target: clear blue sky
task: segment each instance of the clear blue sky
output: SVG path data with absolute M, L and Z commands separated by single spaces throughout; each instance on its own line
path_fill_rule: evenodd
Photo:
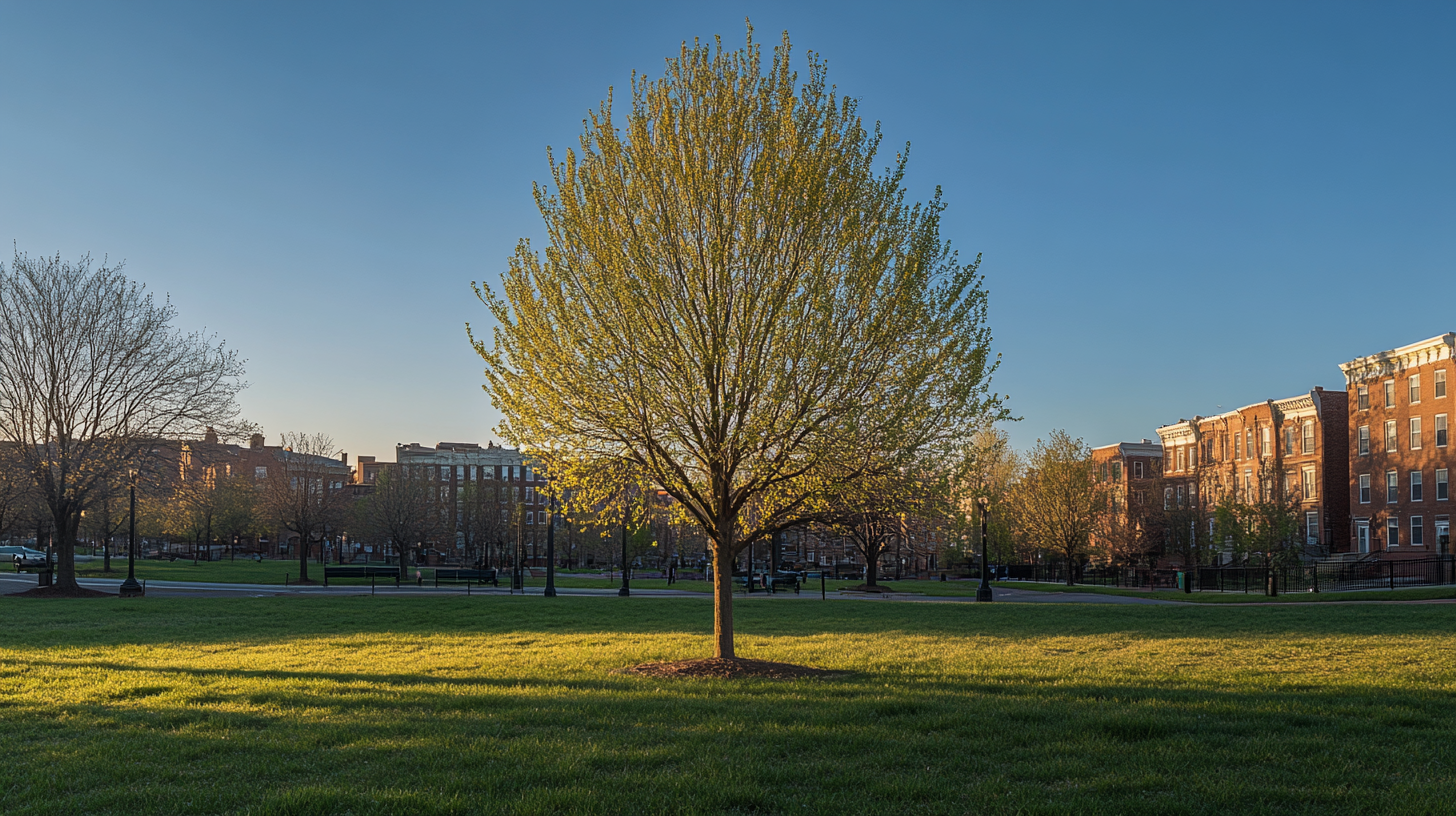
M 178 306 L 183 326 L 213 329 L 250 360 L 244 410 L 275 439 L 283 430 L 328 431 L 349 453 L 391 457 L 394 442 L 486 441 L 495 422 L 463 324 L 486 319 L 468 284 L 497 277 L 518 237 L 540 237 L 529 184 L 545 178 L 545 147 L 573 145 L 586 112 L 635 69 L 655 75 L 682 40 L 719 34 L 738 45 L 748 16 L 765 43 L 787 28 L 798 50 L 824 54 L 834 83 L 883 124 L 889 146 L 912 142 L 911 192 L 923 200 L 938 183 L 949 205 L 943 231 L 964 254 L 984 253 L 997 348 L 1005 357 L 995 382 L 1024 420 L 1009 427 L 1018 447 L 1059 426 L 1095 445 L 1150 436 L 1159 423 L 1341 383 L 1338 362 L 1456 329 L 1451 307 L 1456 230 L 1456 3 L 667 3 L 616 9 L 613 4 L 0 3 L 0 236 L 32 254 L 108 254 Z

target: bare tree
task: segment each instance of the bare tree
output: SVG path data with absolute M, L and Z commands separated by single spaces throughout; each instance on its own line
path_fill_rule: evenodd
M 375 482 L 374 492 L 365 499 L 362 509 L 367 531 L 375 540 L 389 543 L 398 554 L 398 565 L 401 581 L 406 577 L 407 565 L 406 553 L 415 546 L 439 535 L 443 530 L 440 511 L 435 493 L 435 485 L 409 466 L 401 466 L 381 472 Z
M 176 312 L 169 302 L 157 303 L 141 286 L 121 275 L 121 265 L 93 267 L 88 255 L 73 264 L 59 258 L 32 258 L 17 251 L 10 270 L 0 265 L 0 439 L 15 443 L 22 471 L 51 518 L 59 558 L 58 587 L 76 591 L 74 550 L 81 513 L 100 498 L 104 487 L 150 459 L 158 440 L 198 434 L 207 425 L 239 431 L 237 394 L 241 388 L 242 361 L 211 335 L 181 332 L 171 325 Z
M 299 557 L 300 581 L 308 581 L 308 558 L 313 544 L 321 544 L 330 528 L 338 530 L 347 516 L 351 499 L 345 487 L 347 469 L 337 457 L 337 449 L 332 439 L 324 434 L 286 433 L 283 438 L 283 449 L 277 452 L 277 465 L 268 467 L 268 477 L 264 481 L 263 504 L 266 515 L 299 537 Z

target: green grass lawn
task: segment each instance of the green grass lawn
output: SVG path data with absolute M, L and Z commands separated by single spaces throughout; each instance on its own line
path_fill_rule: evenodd
M 175 561 L 138 559 L 135 568 L 138 580 L 159 581 L 189 581 L 231 583 L 283 584 L 286 576 L 291 580 L 298 580 L 300 568 L 295 560 L 264 560 L 260 562 L 244 559 L 194 563 L 189 559 L 179 559 Z M 126 558 L 113 558 L 111 574 L 103 572 L 101 559 L 77 563 L 78 576 L 98 578 L 125 578 L 127 571 Z M 312 562 L 309 567 L 310 576 L 322 580 L 322 567 Z
M 827 681 L 660 680 L 609 673 L 622 665 L 706 655 L 711 611 L 696 599 L 485 597 L 353 598 L 170 599 L 67 601 L 0 598 L 0 811 L 9 814 L 370 814 L 563 813 L 1426 814 L 1456 811 L 1456 605 L 1262 607 L 863 603 L 741 604 L 737 619 L 743 656 L 807 663 L 850 673 Z
M 1266 603 L 1310 603 L 1314 602 L 1420 600 L 1456 599 L 1456 586 L 1441 586 L 1386 590 L 1368 590 L 1341 592 L 1310 592 L 1282 593 L 1272 598 L 1258 592 L 1215 592 L 1207 591 L 1187 593 L 1174 590 L 1152 591 L 1081 585 L 1070 587 L 1063 584 L 1020 582 L 995 582 L 993 586 L 1033 591 L 1084 593 L 1139 597 L 1190 603 L 1215 604 Z

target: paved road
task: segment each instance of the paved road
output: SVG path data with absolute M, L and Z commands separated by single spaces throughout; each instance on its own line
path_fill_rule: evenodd
M 294 586 L 168 581 L 147 581 L 147 595 L 154 597 L 195 597 L 354 596 L 371 594 L 370 587 L 355 584 L 330 586 Z M 1180 605 L 1175 602 L 1144 598 L 1086 593 L 1066 593 L 997 588 L 994 597 L 1000 602 L 1132 604 Z M 859 593 L 830 593 L 830 598 L 847 600 L 958 603 L 974 602 L 974 598 L 961 596 L 945 597 L 898 593 L 875 594 Z M 467 595 L 467 589 L 460 587 L 423 587 L 405 584 L 397 588 L 392 585 L 375 586 L 371 593 L 378 595 L 416 596 Z M 37 578 L 30 574 L 0 574 L 0 594 L 20 592 L 36 586 Z M 632 589 L 633 597 L 687 597 L 709 599 L 708 592 L 664 589 Z M 806 588 L 800 595 L 789 593 L 738 595 L 741 600 L 819 599 L 819 593 Z M 575 588 L 557 588 L 558 596 L 616 596 L 617 589 Z M 78 581 L 83 587 L 105 592 L 116 592 L 122 580 L 114 579 L 83 578 Z M 508 595 L 508 588 L 474 588 L 468 590 L 469 595 Z M 525 594 L 541 595 L 541 587 L 529 587 Z

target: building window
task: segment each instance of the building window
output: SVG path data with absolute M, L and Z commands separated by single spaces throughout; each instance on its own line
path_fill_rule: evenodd
M 1284 471 L 1282 478 L 1282 488 L 1283 496 L 1288 497 L 1293 495 L 1292 486 L 1292 471 Z
M 1384 389 L 1384 397 L 1385 403 L 1384 407 L 1389 408 L 1395 407 L 1395 397 L 1394 399 L 1395 388 L 1393 380 L 1388 380 L 1383 383 Z
M 1441 501 L 1448 500 L 1449 496 L 1448 491 L 1448 471 L 1444 467 L 1436 470 L 1435 474 L 1436 478 L 1436 500 Z
M 532 468 L 528 466 L 524 468 L 524 481 L 533 481 L 533 473 Z
M 1254 454 L 1253 429 L 1246 429 L 1244 434 L 1245 438 L 1245 450 L 1247 458 L 1254 459 Z
M 1306 527 L 1306 540 L 1309 545 L 1317 545 L 1319 542 L 1319 514 L 1316 510 L 1305 513 Z
M 525 525 L 534 525 L 534 512 L 527 512 L 525 515 Z
M 1436 443 L 1437 447 L 1447 447 L 1447 414 L 1437 414 L 1435 417 L 1435 427 Z
M 1177 507 L 1183 507 L 1185 500 L 1185 487 L 1181 485 L 1176 486 L 1177 496 Z
M 1307 500 L 1316 498 L 1315 467 L 1304 467 L 1301 473 L 1303 498 Z
M 1397 517 L 1392 516 L 1387 519 L 1387 548 L 1394 548 L 1399 546 L 1399 533 L 1400 525 Z
M 1439 369 L 1434 372 L 1434 398 L 1444 398 L 1446 395 L 1446 371 L 1443 369 Z
M 1267 426 L 1260 428 L 1260 456 L 1266 458 L 1271 455 L 1271 429 Z
M 1422 448 L 1421 429 L 1421 417 L 1413 417 L 1409 419 L 1410 432 L 1409 430 L 1410 438 L 1409 446 L 1411 450 L 1418 450 Z
M 1366 553 L 1370 552 L 1370 527 L 1368 521 L 1360 521 L 1356 523 L 1356 530 L 1357 552 Z
M 1243 476 L 1243 495 L 1246 500 L 1253 500 L 1252 485 L 1252 473 L 1251 469 L 1245 469 Z
M 1371 499 L 1371 478 L 1370 474 L 1360 474 L 1358 478 L 1359 503 L 1364 504 L 1370 503 Z
M 1360 385 L 1357 389 L 1357 405 L 1359 410 L 1365 410 L 1369 408 L 1369 393 L 1368 386 L 1364 385 Z
M 1290 424 L 1285 427 L 1284 442 L 1284 449 L 1287 455 L 1295 452 L 1295 437 L 1296 429 L 1294 425 Z
M 1387 420 L 1385 423 L 1385 451 L 1388 453 L 1396 452 L 1398 447 L 1396 425 L 1395 420 Z
M 1144 468 L 1142 460 L 1136 460 L 1133 464 L 1134 477 L 1138 479 L 1144 478 Z
M 1303 424 L 1302 431 L 1302 436 L 1301 451 L 1305 454 L 1311 454 L 1315 452 L 1315 424 L 1311 421 L 1307 421 Z
M 1243 459 L 1241 440 L 1242 435 L 1237 433 L 1233 434 L 1234 446 L 1234 459 Z
M 1165 488 L 1164 503 L 1164 509 L 1167 510 L 1172 508 L 1172 501 L 1173 489 L 1170 487 Z
M 512 487 L 512 498 L 514 502 L 519 503 L 521 496 L 521 491 L 520 487 Z
M 1395 504 L 1398 500 L 1398 472 L 1393 470 L 1386 473 L 1386 496 L 1388 504 Z
M 1421 471 L 1413 471 L 1409 473 L 1410 497 L 1411 501 L 1423 501 L 1423 480 Z
M 1368 426 L 1359 426 L 1357 433 L 1357 449 L 1359 455 L 1364 456 L 1369 454 L 1369 448 L 1370 438 Z
M 1410 545 L 1414 547 L 1424 546 L 1423 533 L 1423 516 L 1412 516 L 1410 519 Z
M 1420 376 L 1417 374 L 1408 377 L 1409 389 L 1409 403 L 1416 404 L 1420 402 Z
M 1177 451 L 1176 458 L 1176 470 L 1181 471 L 1185 469 L 1185 453 L 1184 448 L 1180 447 Z
M 1122 477 L 1122 462 L 1113 462 L 1111 466 L 1112 477 L 1114 481 L 1121 481 Z

